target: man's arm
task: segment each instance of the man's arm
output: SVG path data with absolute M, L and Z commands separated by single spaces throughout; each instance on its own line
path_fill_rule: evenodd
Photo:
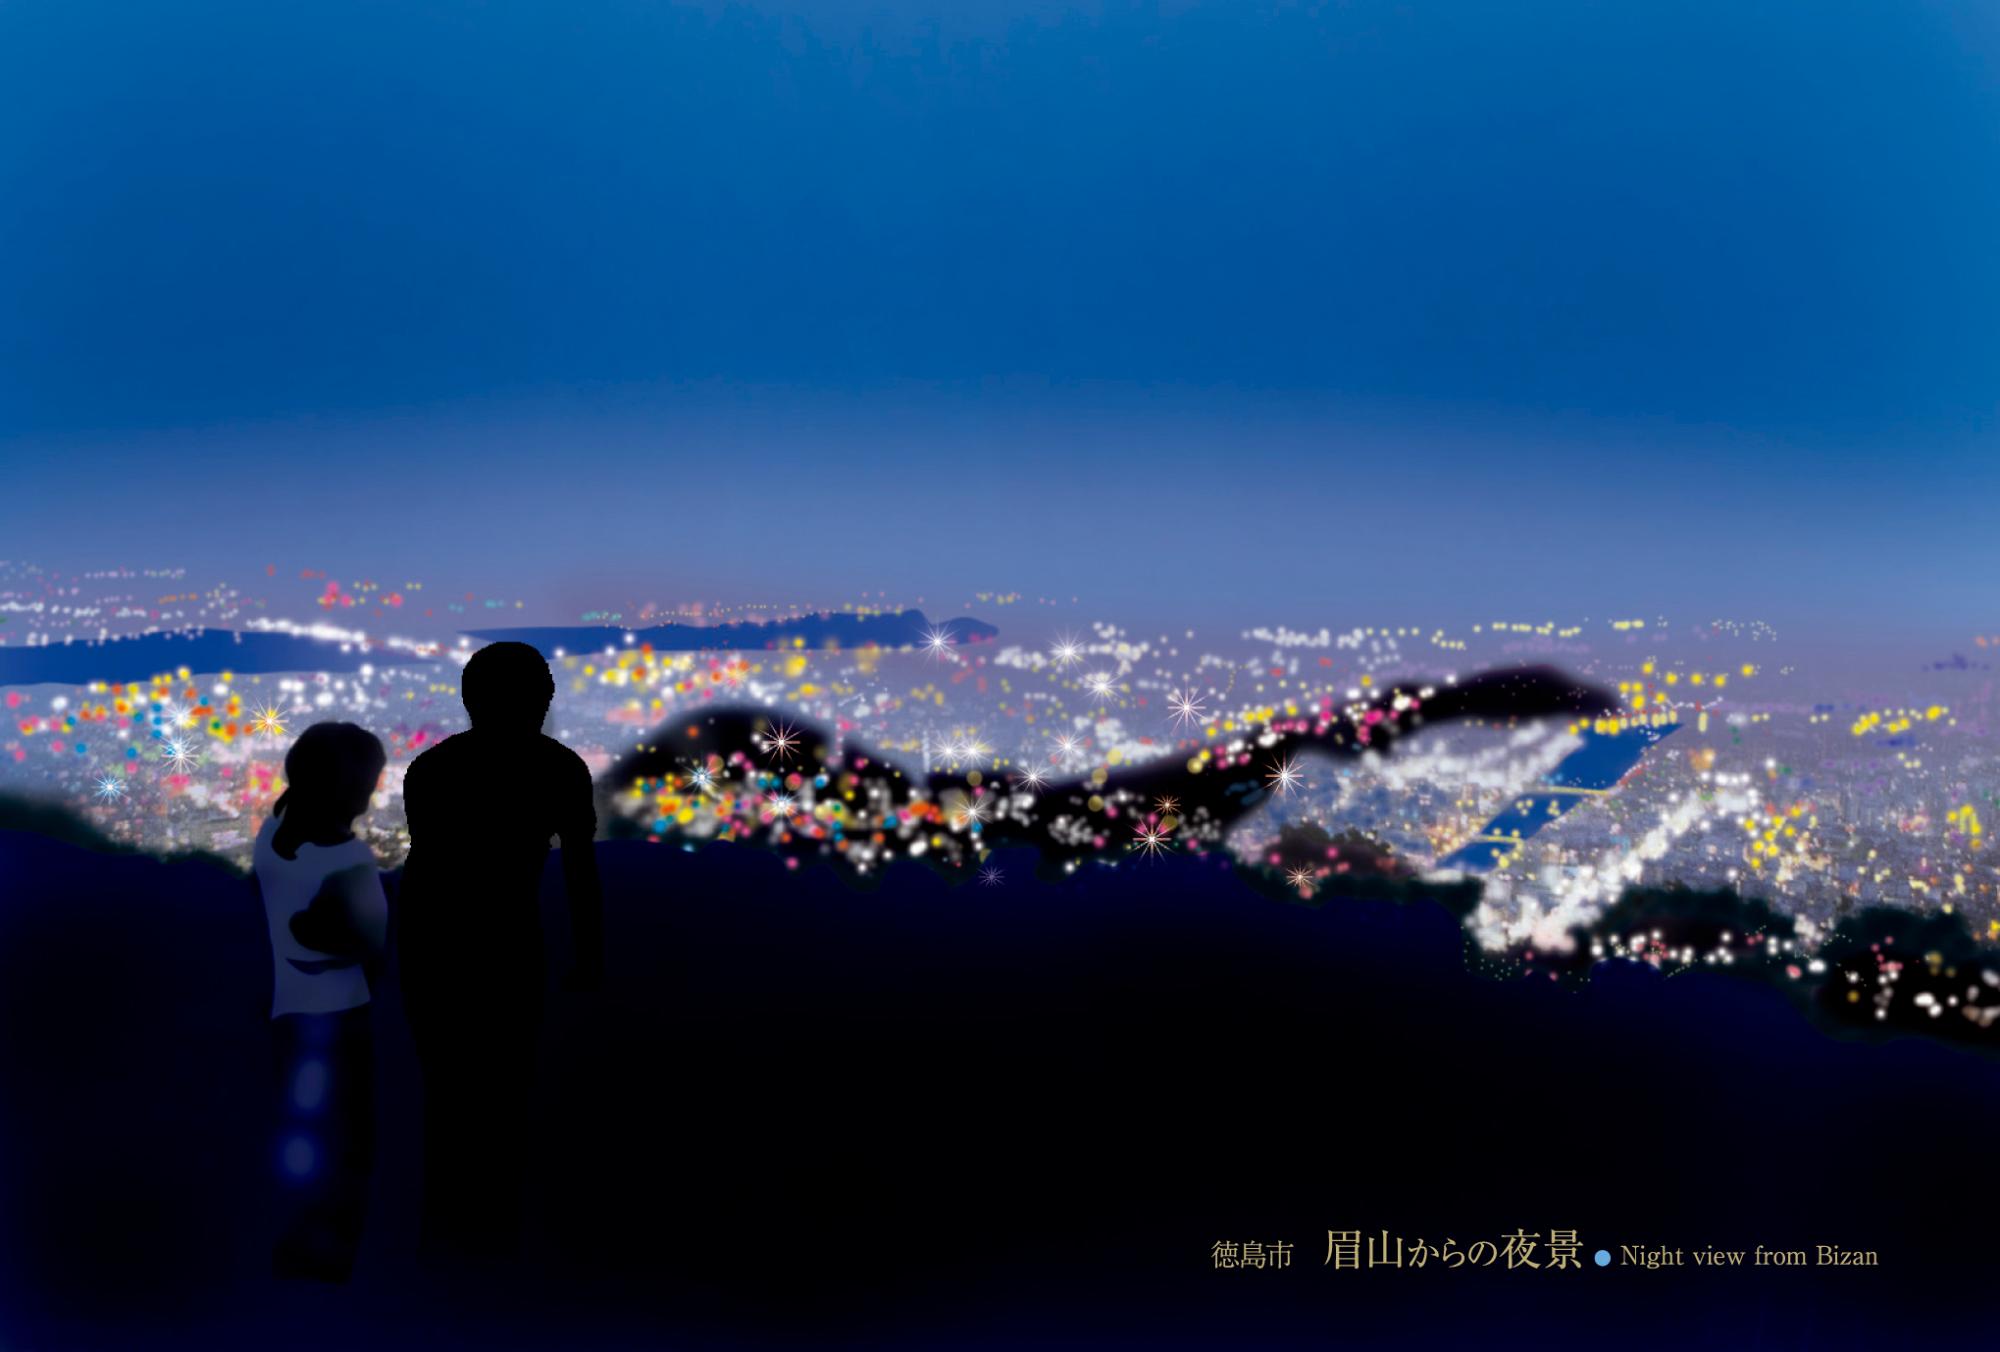
M 593 989 L 601 983 L 604 965 L 604 949 L 601 890 L 594 848 L 596 826 L 594 789 L 588 770 L 579 757 L 571 757 L 573 769 L 565 784 L 558 835 L 573 935 L 574 964 L 567 982 L 572 989 Z

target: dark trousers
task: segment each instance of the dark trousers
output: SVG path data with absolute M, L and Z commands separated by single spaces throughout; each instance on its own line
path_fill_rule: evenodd
M 533 1133 L 535 1068 L 540 1017 L 539 999 L 525 998 L 507 1003 L 474 1000 L 414 1001 L 409 1008 L 411 1027 L 423 1074 L 423 1200 L 420 1247 L 427 1256 L 509 1257 L 518 1253 L 521 1239 L 524 1185 Z
M 278 1232 L 273 1251 L 273 1275 L 343 1281 L 350 1275 L 361 1234 L 375 1149 L 374 1052 L 369 1008 L 365 1005 L 331 1014 L 287 1014 L 273 1020 L 272 1137 L 270 1167 L 278 1196 Z

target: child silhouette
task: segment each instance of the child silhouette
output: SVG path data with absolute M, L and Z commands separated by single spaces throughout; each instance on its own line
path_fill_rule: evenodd
M 275 970 L 271 1013 L 274 1036 L 274 1161 L 282 1217 L 272 1259 L 275 1275 L 341 1281 L 349 1277 L 360 1235 L 374 1144 L 373 1056 L 368 968 L 385 947 L 388 911 L 372 850 L 352 833 L 352 821 L 366 810 L 387 760 L 375 736 L 351 723 L 327 722 L 305 728 L 285 756 L 285 789 L 258 834 L 253 853 L 256 882 L 265 907 Z

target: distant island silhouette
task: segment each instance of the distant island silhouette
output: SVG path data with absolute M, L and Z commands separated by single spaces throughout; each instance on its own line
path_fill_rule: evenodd
M 809 648 L 881 646 L 886 648 L 925 647 L 941 637 L 953 645 L 987 642 L 998 636 L 997 626 L 966 616 L 933 622 L 918 608 L 891 614 L 820 613 L 773 621 L 741 621 L 709 626 L 673 622 L 649 626 L 533 626 L 466 631 L 469 637 L 487 642 L 512 641 L 527 643 L 551 659 L 558 653 L 592 652 L 608 646 L 623 648 L 646 644 L 657 650 L 760 650 L 799 646 Z
M 83 684 L 99 679 L 132 680 L 183 667 L 199 672 L 357 671 L 363 664 L 434 662 L 406 651 L 389 652 L 376 642 L 355 643 L 277 632 L 201 628 L 89 640 L 79 639 L 28 646 L 0 646 L 0 686 L 44 683 Z

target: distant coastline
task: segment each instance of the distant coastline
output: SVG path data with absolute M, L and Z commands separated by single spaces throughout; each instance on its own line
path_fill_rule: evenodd
M 348 641 L 283 632 L 197 628 L 90 640 L 78 638 L 29 646 L 0 646 L 0 685 L 83 684 L 100 680 L 138 681 L 163 671 L 268 673 L 302 671 L 353 672 L 365 666 L 406 665 L 443 660 L 442 652 L 430 655 L 375 640 Z M 933 623 L 921 610 L 869 615 L 822 613 L 770 621 L 743 621 L 711 626 L 671 623 L 648 626 L 530 626 L 463 631 L 477 643 L 518 640 L 550 656 L 646 645 L 660 651 L 818 649 L 867 647 L 903 648 L 988 642 L 1000 632 L 994 625 L 968 616 Z

